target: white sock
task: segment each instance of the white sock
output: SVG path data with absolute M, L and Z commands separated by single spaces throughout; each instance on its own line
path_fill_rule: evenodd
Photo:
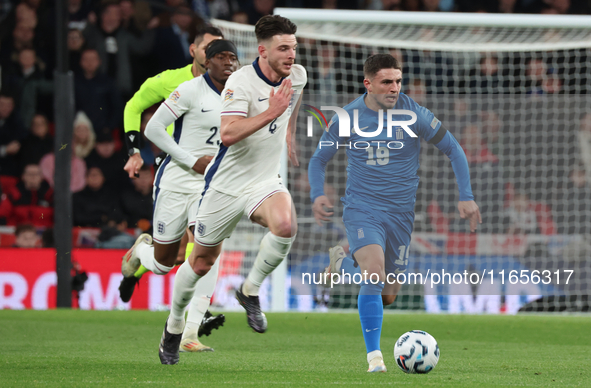
M 158 263 L 154 257 L 154 247 L 151 245 L 149 245 L 142 241 L 141 243 L 136 246 L 135 250 L 137 255 L 140 259 L 142 265 L 147 269 L 158 275 L 165 275 L 172 270 L 174 266 L 169 267 Z
M 367 359 L 368 363 L 374 358 L 379 357 L 383 359 L 383 356 L 381 351 L 380 350 L 377 350 L 367 353 Z
M 185 309 L 193 297 L 196 286 L 196 284 L 200 277 L 193 270 L 187 259 L 179 268 L 175 276 L 170 315 L 175 320 L 184 320 L 184 315 Z
M 254 264 L 244 284 L 242 291 L 246 296 L 254 296 L 258 295 L 260 287 L 265 278 L 279 265 L 288 254 L 292 244 L 293 238 L 288 238 L 280 237 L 268 232 L 261 241 L 259 251 Z
M 210 300 L 215 289 L 219 272 L 219 256 L 218 258 L 207 274 L 200 279 L 197 283 L 194 294 L 189 305 L 186 325 L 183 334 L 183 339 L 187 338 L 198 339 L 198 331 L 205 314 L 210 305 Z
M 183 328 L 185 324 L 184 318 L 179 320 L 172 317 L 172 315 L 169 315 L 167 322 L 167 331 L 172 334 L 179 334 L 183 332 Z

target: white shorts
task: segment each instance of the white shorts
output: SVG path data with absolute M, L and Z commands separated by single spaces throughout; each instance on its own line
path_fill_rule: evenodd
M 195 242 L 203 246 L 210 247 L 219 245 L 224 239 L 229 238 L 244 213 L 250 218 L 255 211 L 266 199 L 275 194 L 281 192 L 289 193 L 283 184 L 280 178 L 274 178 L 260 183 L 238 197 L 219 192 L 211 187 L 207 189 L 198 208 L 194 234 L 195 238 Z
M 195 224 L 195 216 L 201 195 L 200 193 L 184 193 L 174 192 L 154 187 L 153 194 L 154 205 L 153 220 L 153 240 L 161 244 L 171 244 L 181 240 L 185 232 L 186 228 Z

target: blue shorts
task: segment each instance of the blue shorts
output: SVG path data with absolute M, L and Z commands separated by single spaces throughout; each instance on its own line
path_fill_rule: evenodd
M 408 263 L 409 250 L 414 220 L 414 212 L 392 213 L 371 209 L 362 209 L 355 207 L 345 206 L 343 216 L 343 220 L 346 228 L 347 236 L 353 258 L 356 251 L 365 246 L 373 244 L 380 245 L 384 251 L 385 261 L 385 270 L 386 274 L 397 274 L 406 271 Z

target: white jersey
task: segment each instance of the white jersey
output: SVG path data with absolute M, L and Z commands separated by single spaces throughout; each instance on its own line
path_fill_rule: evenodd
M 195 172 L 192 167 L 198 158 L 207 155 L 215 155 L 221 143 L 219 131 L 221 119 L 220 120 L 221 103 L 220 94 L 213 84 L 208 74 L 182 83 L 162 104 L 157 110 L 168 111 L 169 118 L 174 120 L 173 140 L 185 151 L 187 156 L 176 159 L 174 155 L 169 154 L 158 170 L 155 178 L 154 187 L 166 190 L 183 193 L 201 193 L 205 187 L 204 176 Z
M 294 103 L 298 101 L 300 95 L 307 82 L 307 74 L 303 66 L 294 64 L 291 69 L 291 73 L 287 78 L 291 80 L 294 93 L 288 109 L 280 116 L 248 137 L 229 147 L 221 145 L 213 162 L 209 164 L 206 179 L 208 185 L 220 192 L 234 196 L 238 196 L 256 184 L 269 179 L 278 177 L 280 166 L 281 154 L 286 143 L 286 134 Z M 237 115 L 249 118 L 259 115 L 268 109 L 270 92 L 274 89 L 276 93 L 281 82 L 274 83 L 267 79 L 260 69 L 258 59 L 251 65 L 245 66 L 231 75 L 227 81 L 222 96 L 223 101 L 221 115 Z

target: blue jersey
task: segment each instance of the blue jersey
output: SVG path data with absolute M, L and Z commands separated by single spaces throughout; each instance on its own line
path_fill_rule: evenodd
M 419 180 L 417 173 L 419 166 L 420 138 L 430 141 L 437 140 L 437 146 L 449 156 L 453 164 L 454 160 L 459 161 L 454 168 L 460 187 L 460 200 L 472 200 L 467 163 L 463 151 L 453 136 L 444 130 L 440 132 L 441 122 L 427 109 L 419 105 L 407 95 L 400 93 L 397 103 L 393 109 L 410 111 L 416 113 L 416 122 L 406 126 L 408 133 L 401 125 L 393 126 L 389 137 L 387 132 L 388 122 L 387 111 L 383 111 L 382 132 L 372 137 L 364 137 L 352 130 L 349 137 L 339 137 L 339 120 L 337 114 L 332 118 L 327 131 L 323 134 L 309 167 L 309 176 L 312 202 L 318 196 L 323 195 L 324 171 L 326 164 L 339 148 L 345 148 L 348 156 L 346 195 L 343 201 L 346 206 L 368 207 L 393 212 L 413 212 Z M 366 106 L 364 94 L 343 108 L 349 115 L 353 128 L 354 110 L 358 111 L 358 128 L 365 133 L 372 132 L 379 128 L 379 114 Z M 391 121 L 403 122 L 411 119 L 411 115 L 392 115 Z M 410 132 L 417 136 L 412 137 Z

